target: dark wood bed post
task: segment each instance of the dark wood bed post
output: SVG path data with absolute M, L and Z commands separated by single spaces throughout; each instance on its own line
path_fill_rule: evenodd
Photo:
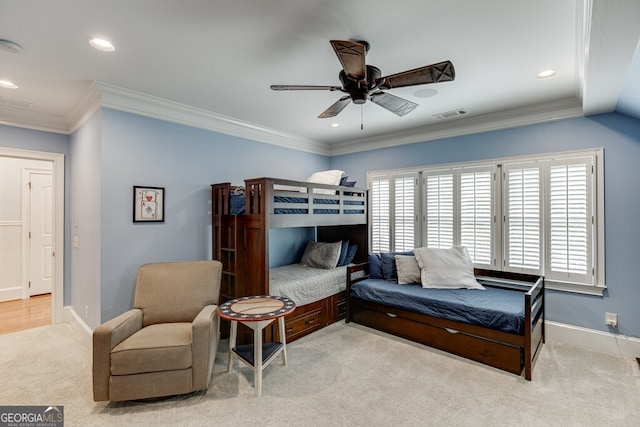
M 245 219 L 244 226 L 245 280 L 245 287 L 243 296 L 269 294 L 269 267 L 268 240 L 269 230 L 267 200 L 266 193 L 269 184 L 266 178 L 245 179 Z
M 531 294 L 527 293 L 524 295 L 525 299 L 525 314 L 524 335 L 525 341 L 530 344 L 524 347 L 525 358 L 525 367 L 524 371 L 525 379 L 531 381 L 532 377 L 532 327 L 531 298 Z

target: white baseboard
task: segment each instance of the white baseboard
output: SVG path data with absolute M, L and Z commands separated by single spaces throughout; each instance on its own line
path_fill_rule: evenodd
M 624 358 L 630 358 L 634 359 L 640 356 L 640 339 L 638 338 L 605 332 L 549 321 L 545 321 L 545 328 L 546 340 L 550 342 L 556 342 L 571 345 L 585 349 L 613 355 Z
M 69 324 L 74 331 L 81 340 L 86 347 L 90 349 L 92 348 L 92 336 L 93 332 L 91 328 L 78 316 L 71 306 L 65 306 L 63 313 L 63 319 L 65 323 Z
M 24 298 L 23 293 L 23 289 L 19 285 L 14 287 L 0 289 L 0 302 L 2 302 L 22 299 Z

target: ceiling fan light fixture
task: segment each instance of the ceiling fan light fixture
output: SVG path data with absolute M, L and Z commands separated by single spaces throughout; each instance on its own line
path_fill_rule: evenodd
M 12 82 L 8 80 L 0 80 L 0 87 L 11 89 L 17 89 L 18 87 L 17 85 Z
M 422 89 L 415 92 L 414 96 L 417 98 L 427 98 L 432 97 L 438 94 L 438 91 L 434 89 L 426 88 L 427 89 Z
M 556 72 L 557 71 L 549 69 L 551 70 L 546 70 L 539 73 L 536 76 L 537 79 L 545 79 L 550 78 L 556 75 Z
M 350 103 L 362 106 L 369 100 L 373 103 L 400 117 L 409 113 L 420 105 L 383 91 L 390 89 L 451 81 L 455 80 L 455 69 L 451 61 L 445 61 L 385 76 L 378 67 L 366 64 L 365 55 L 369 48 L 369 44 L 363 41 L 329 40 L 342 66 L 338 76 L 342 86 L 294 85 L 271 85 L 271 89 L 279 91 L 292 90 L 321 90 L 340 91 L 349 95 L 342 97 L 319 115 L 320 119 L 335 117 Z M 426 97 L 435 95 L 438 91 L 425 91 L 420 94 Z
M 100 38 L 91 38 L 87 41 L 92 47 L 98 50 L 105 52 L 112 52 L 116 50 L 116 46 L 108 40 Z

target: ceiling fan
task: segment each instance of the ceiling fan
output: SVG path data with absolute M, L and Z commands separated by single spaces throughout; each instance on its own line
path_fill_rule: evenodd
M 455 70 L 453 65 L 449 60 L 383 77 L 380 68 L 365 64 L 365 56 L 370 47 L 369 43 L 362 41 L 331 40 L 330 42 L 343 68 L 338 75 L 343 86 L 286 85 L 271 85 L 271 89 L 276 91 L 295 90 L 320 90 L 339 91 L 349 94 L 341 98 L 317 117 L 322 118 L 336 117 L 351 101 L 356 104 L 363 104 L 368 100 L 399 116 L 403 116 L 414 110 L 418 104 L 385 92 L 383 90 L 409 86 L 451 81 L 455 80 Z

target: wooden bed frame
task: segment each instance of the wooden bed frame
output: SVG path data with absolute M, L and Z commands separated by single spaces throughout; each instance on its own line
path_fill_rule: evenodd
M 351 296 L 350 288 L 353 284 L 369 277 L 368 262 L 348 268 L 347 289 L 348 294 L 346 323 L 350 321 L 464 357 L 519 375 L 523 373 L 527 380 L 531 381 L 533 366 L 545 341 L 544 322 L 544 278 L 532 275 L 475 269 L 475 275 L 490 278 L 505 279 L 505 283 L 489 285 L 522 291 L 525 316 L 525 331 L 521 335 L 434 317 L 363 300 Z M 509 281 L 517 281 L 521 284 L 509 284 Z M 523 286 L 522 281 L 528 284 Z
M 245 179 L 245 213 L 238 215 L 231 214 L 230 204 L 231 196 L 237 189 L 228 183 L 212 184 L 212 230 L 213 258 L 221 261 L 223 266 L 220 302 L 243 296 L 270 294 L 269 285 L 269 229 L 274 228 L 297 227 L 315 227 L 318 241 L 332 242 L 342 240 L 349 240 L 351 244 L 359 244 L 354 262 L 361 263 L 367 260 L 368 237 L 367 220 L 367 194 L 365 189 L 268 178 Z M 285 329 L 290 342 L 344 318 L 346 314 L 346 292 L 344 291 L 316 302 L 297 307 L 293 313 L 285 317 Z M 301 192 L 279 190 L 280 185 L 295 188 L 306 188 L 309 195 L 307 203 L 279 203 L 274 201 L 274 196 L 301 197 Z M 276 214 L 276 208 L 307 209 L 306 214 Z M 265 341 L 277 340 L 277 326 L 265 328 Z M 250 342 L 252 332 L 247 327 L 245 331 L 239 331 L 238 339 Z M 344 202 L 364 202 L 358 209 L 362 209 L 362 213 L 344 213 L 355 207 Z M 336 200 L 336 205 L 315 204 L 313 200 L 322 198 Z M 323 214 L 313 213 L 315 209 L 336 209 L 339 213 Z M 331 190 L 331 195 L 314 193 L 318 189 Z

